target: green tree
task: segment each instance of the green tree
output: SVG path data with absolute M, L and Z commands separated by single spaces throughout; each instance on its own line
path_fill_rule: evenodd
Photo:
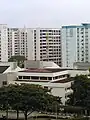
M 8 120 L 8 111 L 10 107 L 9 102 L 8 91 L 7 87 L 4 87 L 0 88 L 0 108 L 1 110 L 5 110 L 6 112 L 6 116 Z
M 82 75 L 74 77 L 74 84 L 72 85 L 73 93 L 73 94 L 69 96 L 71 98 L 68 100 L 68 104 L 71 105 L 76 106 L 80 106 L 86 109 L 89 109 L 90 111 L 90 78 L 89 80 L 88 76 L 85 75 Z
M 83 102 L 85 101 L 83 101 L 87 95 L 87 91 L 86 88 L 87 90 L 87 85 L 88 77 L 85 75 L 81 75 L 79 76 L 75 76 L 74 79 L 74 84 L 72 84 L 73 93 L 70 97 L 69 104 L 73 105 L 82 106 L 83 106 Z
M 9 59 L 7 60 L 10 62 L 17 62 L 18 66 L 22 68 L 23 66 L 24 68 L 24 61 L 28 59 L 25 58 L 25 56 L 13 56 Z
M 27 120 L 28 115 L 32 113 L 32 112 L 37 110 L 38 111 L 42 111 L 46 110 L 47 106 L 51 106 L 54 101 L 57 101 L 58 105 L 61 104 L 61 99 L 59 97 L 55 97 L 52 95 L 50 95 L 50 90 L 42 88 L 42 87 L 38 85 L 26 84 L 16 85 L 18 84 L 14 85 L 8 85 L 10 86 L 0 88 L 0 107 L 3 109 L 7 110 L 7 108 L 10 109 L 8 108 L 12 108 L 12 109 L 17 111 L 17 119 L 19 119 L 19 111 L 22 111 L 24 113 L 25 119 L 26 120 Z
M 22 95 L 21 95 L 19 91 L 20 91 L 20 88 L 18 84 L 14 85 L 9 85 L 8 87 L 9 91 L 8 92 L 9 104 L 12 109 L 17 111 L 17 120 L 19 119 L 19 112 L 21 104 L 20 102 L 21 100 Z
M 23 84 L 21 85 L 21 89 L 22 95 L 23 93 L 22 100 L 21 101 L 22 105 L 20 109 L 20 110 L 24 112 L 25 118 L 25 120 L 27 120 L 27 116 L 32 112 L 36 110 L 39 111 L 43 111 L 47 109 L 48 108 L 46 107 L 51 105 L 53 101 L 57 100 L 56 97 L 53 96 L 49 94 L 50 90 L 42 88 L 41 86 L 37 85 L 29 85 Z M 61 104 L 61 101 L 60 102 Z

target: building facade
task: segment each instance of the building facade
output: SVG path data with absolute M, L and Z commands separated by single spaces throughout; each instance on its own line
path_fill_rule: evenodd
M 34 48 L 31 48 L 29 49 L 33 49 L 31 50 L 28 50 L 32 52 L 33 53 L 29 54 L 29 60 L 33 60 L 48 61 L 52 61 L 59 65 L 60 67 L 61 65 L 61 40 L 60 35 L 61 37 L 60 29 L 44 28 L 35 28 L 37 29 L 33 29 L 32 32 L 32 36 L 31 36 L 33 39 L 34 40 L 30 42 L 33 42 L 30 44 L 34 45 Z M 30 55 L 33 54 L 32 56 Z M 34 49 L 34 52 L 33 50 Z
M 0 24 L 0 62 L 3 61 L 8 61 L 8 42 L 7 29 L 7 25 L 5 24 Z
M 58 65 L 61 66 L 61 36 L 60 29 L 58 28 L 25 28 L 27 27 L 21 28 L 7 28 L 7 25 L 2 24 L 1 26 L 0 24 L 0 47 L 1 51 L 0 52 L 0 61 L 8 61 L 9 58 L 11 58 L 11 56 L 19 55 L 24 56 L 29 60 L 50 61 L 54 62 Z
M 29 84 L 33 84 L 40 85 L 45 88 L 50 89 L 51 89 L 51 93 L 52 95 L 61 97 L 61 99 L 64 106 L 69 98 L 69 95 L 73 93 L 73 92 L 71 88 L 71 86 L 73 82 L 73 77 L 75 77 L 77 75 L 88 75 L 89 73 L 89 71 L 87 70 L 78 70 L 68 69 L 52 68 L 44 68 L 42 69 L 38 68 L 40 69 L 36 68 L 28 68 L 30 69 L 25 69 L 17 72 L 17 80 L 11 81 L 10 82 L 10 83 L 15 84 L 15 83 L 19 84 L 24 83 Z
M 19 28 L 9 28 L 8 31 L 8 58 L 9 58 L 14 55 L 23 55 L 29 60 L 33 60 L 48 61 L 52 61 L 59 65 L 60 67 L 61 65 L 61 42 L 60 33 L 60 29 L 38 28 L 34 29 L 26 28 L 21 29 Z
M 79 26 L 62 26 L 61 34 L 62 46 L 62 66 L 64 67 L 68 67 L 72 68 L 73 67 L 73 63 L 76 62 L 90 62 L 90 46 L 89 48 L 90 44 L 90 24 L 83 24 Z
M 71 83 L 73 82 L 69 80 L 68 77 L 68 71 L 57 69 L 35 69 L 37 68 L 33 69 L 35 68 L 31 69 L 33 68 L 29 69 L 31 68 L 21 71 L 17 72 L 17 75 L 18 77 L 16 81 L 13 81 L 13 83 L 22 84 L 20 83 L 33 84 L 40 85 L 45 88 L 50 89 L 51 89 L 51 93 L 52 95 L 61 97 L 61 99 L 64 106 L 68 98 L 68 95 L 72 94 L 73 92 L 71 88 Z
M 72 88 L 71 90 L 71 86 L 73 82 L 73 77 L 75 77 L 77 75 L 87 75 L 89 74 L 89 70 L 82 70 L 68 69 L 52 68 L 53 67 L 49 68 L 36 68 L 38 67 L 32 68 L 33 67 L 29 68 L 26 68 L 22 69 L 19 67 L 18 67 L 16 62 L 0 62 L 0 87 L 5 86 L 11 84 L 23 84 L 21 83 L 32 84 L 41 85 L 43 87 L 47 89 L 50 89 L 52 95 L 61 97 L 61 99 L 64 106 L 69 98 L 69 95 L 73 93 Z
M 18 55 L 25 56 L 27 59 L 28 55 L 28 51 L 27 48 L 28 50 L 27 45 L 27 33 L 28 29 L 24 28 L 8 28 L 8 58 L 10 58 L 12 56 Z

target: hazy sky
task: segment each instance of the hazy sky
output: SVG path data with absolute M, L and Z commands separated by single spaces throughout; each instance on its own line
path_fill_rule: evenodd
M 24 27 L 22 26 L 26 25 L 26 27 L 60 27 L 62 25 L 75 24 L 79 24 L 83 22 L 90 22 L 90 0 L 0 0 L 0 22 L 1 24 L 4 23 L 8 24 L 8 26 L 13 27 Z

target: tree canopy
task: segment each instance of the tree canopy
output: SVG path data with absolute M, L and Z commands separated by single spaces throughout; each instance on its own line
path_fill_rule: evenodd
M 85 75 L 82 75 L 74 77 L 74 84 L 72 84 L 73 93 L 70 97 L 69 95 L 70 98 L 68 102 L 69 105 L 80 106 L 87 109 L 90 109 L 90 78 L 89 80 L 88 76 Z
M 20 67 L 24 67 L 24 61 L 28 59 L 25 58 L 25 56 L 21 56 L 17 55 L 19 56 L 13 56 L 7 60 L 10 62 L 17 62 L 18 66 Z
M 19 85 L 15 84 L 17 85 L 8 85 L 10 86 L 0 88 L 0 108 L 4 110 L 12 109 L 17 111 L 17 119 L 19 116 L 19 111 L 22 111 L 23 112 L 25 116 L 25 120 L 27 120 L 27 117 L 31 112 L 36 111 L 40 111 L 40 110 L 42 111 L 46 110 L 47 107 L 52 105 L 52 103 L 56 101 L 59 106 L 61 103 L 61 99 L 58 97 L 54 97 L 54 96 L 49 94 L 50 90 L 42 88 L 41 86 L 37 85 L 23 84 Z

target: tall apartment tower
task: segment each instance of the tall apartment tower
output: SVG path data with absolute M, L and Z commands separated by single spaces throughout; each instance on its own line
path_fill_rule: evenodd
M 8 28 L 8 58 L 10 58 L 12 56 L 18 55 L 25 56 L 27 58 L 28 57 L 28 53 L 27 48 L 28 50 L 27 45 L 27 33 L 28 29 L 24 28 Z
M 79 26 L 62 26 L 61 34 L 62 46 L 62 67 L 68 67 L 72 68 L 73 67 L 73 63 L 76 62 L 90 62 L 90 24 L 83 24 Z
M 10 58 L 12 56 L 17 55 L 21 55 L 25 56 L 28 60 L 33 60 L 48 61 L 52 61 L 56 63 L 60 66 L 61 66 L 61 46 L 60 29 L 54 29 L 38 28 L 34 29 L 30 28 L 25 28 L 26 27 L 22 28 L 8 28 L 8 58 Z
M 7 25 L 5 24 L 0 24 L 0 61 L 6 62 L 7 60 L 8 62 L 8 42 L 7 29 Z
M 31 60 L 35 60 L 46 61 L 52 61 L 59 65 L 60 67 L 61 65 L 61 40 L 60 35 L 61 37 L 60 29 L 42 28 L 35 28 L 37 29 L 33 29 L 29 30 L 32 31 L 28 33 L 30 33 L 28 38 L 31 40 L 28 42 L 31 42 L 27 45 L 31 45 L 33 46 L 29 47 L 29 56 L 28 54 L 29 58 L 27 59 Z

